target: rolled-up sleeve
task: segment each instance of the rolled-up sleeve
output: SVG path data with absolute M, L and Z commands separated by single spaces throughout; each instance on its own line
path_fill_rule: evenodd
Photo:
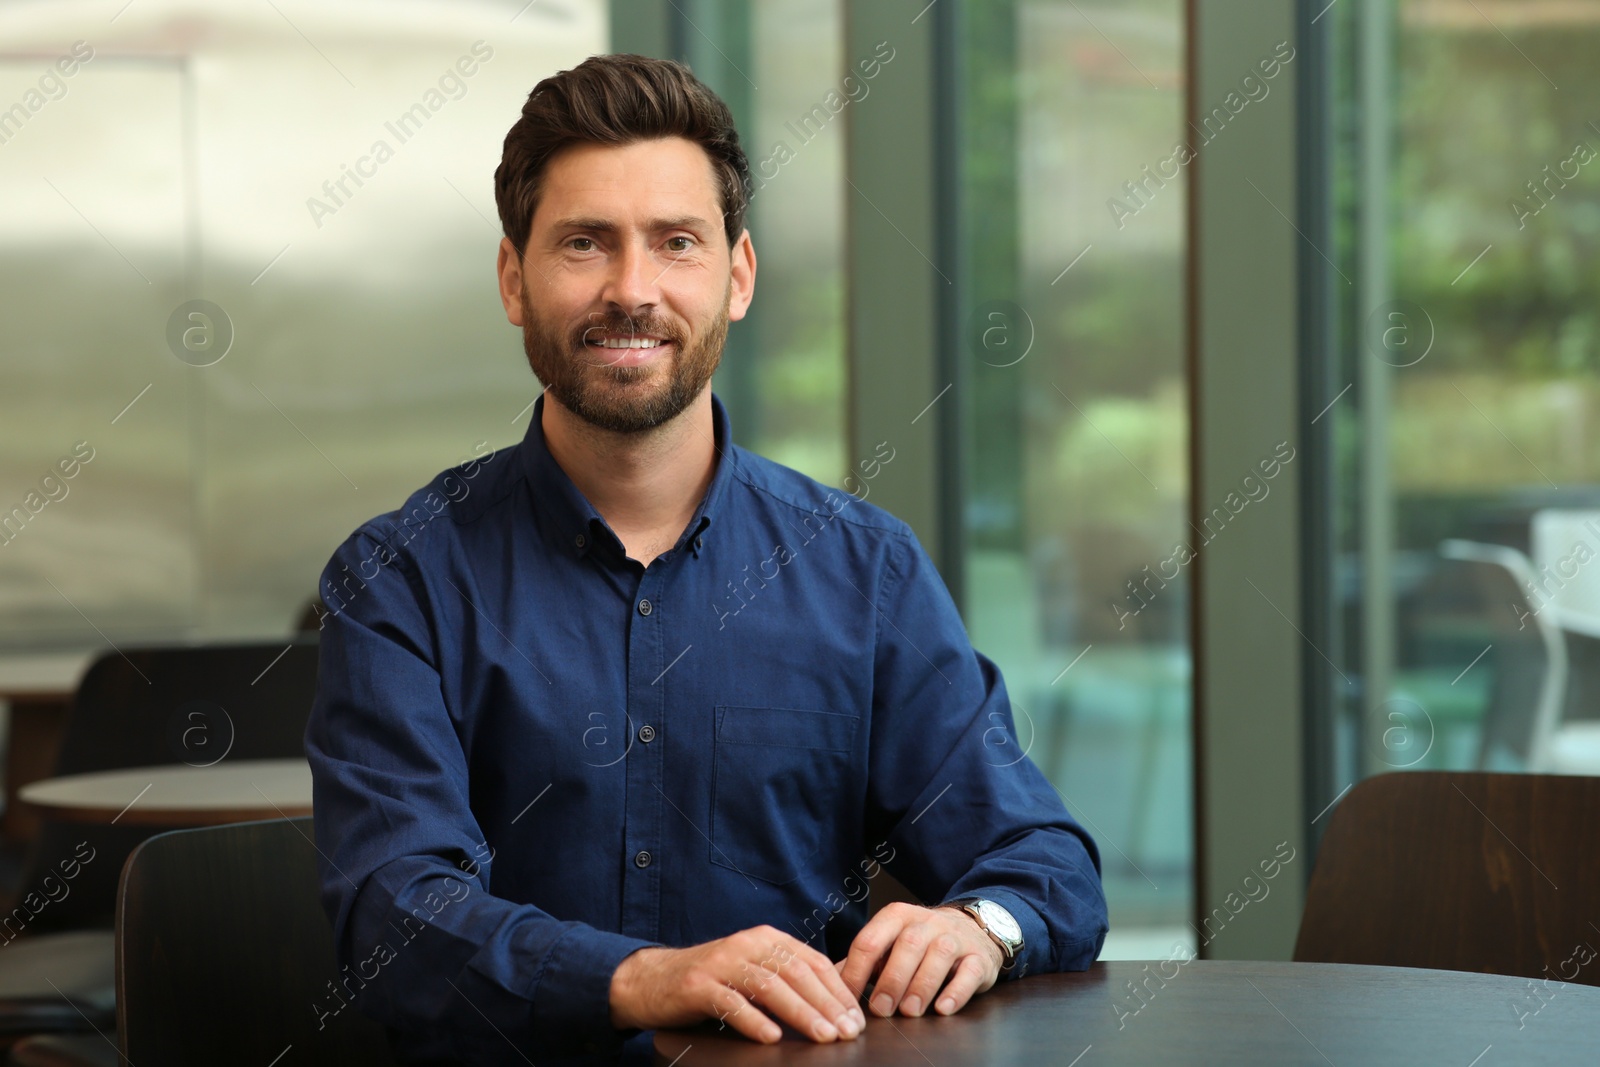
M 868 830 L 895 850 L 887 866 L 914 893 L 929 905 L 972 894 L 992 899 L 1016 917 L 1026 944 L 1017 966 L 1002 977 L 1015 978 L 1030 973 L 1086 969 L 1098 956 L 1109 927 L 1097 848 L 1034 762 L 1020 751 L 1009 698 L 997 665 L 974 649 L 942 578 L 908 526 L 893 543 L 878 592 Z
M 610 1050 L 637 1032 L 610 1026 L 609 980 L 623 957 L 652 943 L 554 917 L 532 905 L 492 895 L 493 854 L 469 805 L 468 762 L 441 689 L 437 628 L 414 560 L 402 549 L 391 551 L 395 527 L 380 521 L 361 528 L 335 554 L 322 575 L 329 612 L 323 620 L 318 691 L 304 741 L 313 776 L 314 821 L 324 907 L 333 926 L 340 989 L 365 1014 L 408 1035 L 407 1046 L 434 1056 L 478 1063 L 517 1062 L 536 1054 Z M 342 1003 L 330 996 L 327 1011 Z

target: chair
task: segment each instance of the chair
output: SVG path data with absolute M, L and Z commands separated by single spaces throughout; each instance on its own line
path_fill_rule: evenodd
M 91 664 L 75 692 L 53 777 L 147 765 L 187 763 L 201 766 L 227 759 L 274 759 L 304 756 L 303 737 L 316 689 L 318 647 L 314 640 L 277 643 L 157 647 L 105 652 Z M 162 828 L 71 824 L 46 820 L 28 856 L 21 885 L 23 893 L 34 887 L 86 839 L 97 852 L 73 883 L 70 895 L 42 910 L 29 925 L 33 931 L 110 925 L 121 866 L 136 845 Z
M 135 850 L 124 870 L 117 902 L 116 985 L 121 1051 L 130 1064 L 168 1066 L 271 1063 L 291 1046 L 293 1064 L 364 1067 L 393 1064 L 385 1028 L 351 1007 L 321 1016 L 316 1009 L 338 1006 L 328 989 L 340 980 L 330 925 L 322 909 L 311 818 L 297 818 L 168 832 L 149 839 Z
M 1600 868 L 1590 856 L 1592 828 L 1600 817 L 1600 779 L 1574 776 L 1410 771 L 1375 776 L 1358 783 L 1332 813 L 1313 870 L 1293 958 L 1297 961 L 1421 967 L 1600 984 L 1600 961 L 1589 963 L 1600 934 L 1590 923 L 1600 891 Z
M 1551 612 L 1562 629 L 1584 643 L 1600 640 L 1600 510 L 1550 508 L 1534 512 L 1530 523 L 1531 561 L 1539 576 L 1538 587 L 1545 611 Z M 1549 739 L 1542 769 L 1557 773 L 1600 774 L 1600 721 L 1561 721 Z M 1569 688 L 1576 679 L 1569 676 Z
M 316 687 L 317 644 L 297 642 L 289 644 L 151 648 L 106 652 L 90 666 L 75 694 L 54 773 L 62 775 L 151 764 L 216 762 L 224 745 L 230 758 L 258 759 L 303 756 L 303 735 Z M 29 852 L 18 896 L 0 907 L 0 1044 L 22 1035 L 71 1032 L 110 1031 L 115 1024 L 113 919 L 119 874 L 128 855 L 160 827 L 85 825 L 46 820 Z M 31 908 L 52 885 L 63 885 L 59 864 L 72 861 L 83 843 L 94 849 L 92 860 L 78 865 L 65 894 Z M 54 1038 L 33 1045 L 71 1044 Z
M 1595 615 L 1592 632 L 1586 629 L 1583 617 L 1539 590 L 1553 591 L 1549 568 L 1536 573 L 1533 560 L 1518 550 L 1504 546 L 1451 539 L 1440 543 L 1440 554 L 1447 559 L 1493 566 L 1508 576 L 1515 588 L 1504 592 L 1509 610 L 1490 614 L 1502 623 L 1515 618 L 1519 632 L 1530 628 L 1541 647 L 1544 667 L 1533 700 L 1522 699 L 1522 693 L 1507 699 L 1504 687 L 1485 724 L 1479 767 L 1489 767 L 1496 741 L 1520 758 L 1529 772 L 1600 775 L 1600 722 L 1563 722 L 1572 667 L 1568 645 L 1570 633 L 1600 636 L 1600 614 Z M 1535 538 L 1547 551 L 1552 537 L 1548 511 L 1535 514 Z M 1600 576 L 1599 559 L 1588 566 Z M 1513 630 L 1508 643 L 1517 641 Z

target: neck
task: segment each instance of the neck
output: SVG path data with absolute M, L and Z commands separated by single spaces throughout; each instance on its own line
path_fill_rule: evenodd
M 712 481 L 716 466 L 713 412 L 709 385 L 681 414 L 651 430 L 630 434 L 601 429 L 581 420 L 546 391 L 541 423 L 547 449 L 569 478 L 631 550 L 636 542 L 673 541 L 691 518 Z

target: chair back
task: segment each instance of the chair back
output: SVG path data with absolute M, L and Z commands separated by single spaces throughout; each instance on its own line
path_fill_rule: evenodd
M 1600 628 L 1600 510 L 1551 508 L 1535 511 L 1530 520 L 1530 555 L 1536 579 L 1532 598 L 1538 604 L 1551 604 L 1578 629 L 1593 632 Z
M 294 640 L 254 644 L 154 647 L 105 652 L 90 665 L 76 691 L 54 772 L 56 776 L 147 765 L 183 763 L 199 766 L 230 759 L 275 759 L 303 755 L 303 737 L 317 683 L 318 644 L 298 637 Z
M 1578 776 L 1406 771 L 1375 776 L 1358 783 L 1333 811 L 1319 849 L 1294 952 L 1295 961 L 1402 966 L 1477 972 L 1600 985 L 1600 930 L 1591 924 L 1600 894 L 1600 867 L 1591 856 L 1593 828 L 1600 820 L 1600 779 Z
M 90 665 L 74 696 L 53 774 L 57 776 L 141 766 L 185 763 L 201 767 L 229 759 L 277 759 L 304 756 L 303 737 L 316 689 L 318 647 L 315 641 L 299 640 L 256 644 L 130 648 L 105 652 Z M 69 823 L 45 819 L 27 856 L 20 884 L 23 892 L 36 889 L 65 862 L 92 855 L 72 882 L 70 894 L 27 916 L 27 932 L 110 925 L 121 867 L 132 850 L 161 827 Z
M 1567 636 L 1560 625 L 1558 610 L 1533 597 L 1529 590 L 1536 589 L 1537 578 L 1530 560 L 1520 551 L 1505 546 L 1449 539 L 1440 544 L 1441 556 L 1475 566 L 1466 568 L 1469 582 L 1477 586 L 1485 603 L 1493 605 L 1486 616 L 1494 633 L 1485 666 L 1492 674 L 1490 700 L 1482 725 L 1478 758 L 1478 769 L 1505 769 L 1506 761 L 1497 757 L 1509 755 L 1513 766 L 1536 771 L 1546 765 L 1550 746 L 1566 707 L 1571 669 Z
M 340 1001 L 349 997 L 335 959 L 331 928 L 322 907 L 311 817 L 172 831 L 148 839 L 133 852 L 123 873 L 117 901 L 116 946 L 117 1023 L 125 1062 L 162 1065 L 269 1064 L 292 1048 L 284 1063 L 349 1067 L 393 1067 L 386 1029 Z

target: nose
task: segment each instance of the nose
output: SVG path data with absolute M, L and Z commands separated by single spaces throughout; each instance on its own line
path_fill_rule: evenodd
M 659 281 L 661 273 L 660 265 L 650 256 L 643 239 L 625 241 L 613 258 L 602 297 L 607 303 L 620 307 L 631 316 L 646 313 L 658 305 L 660 297 Z

